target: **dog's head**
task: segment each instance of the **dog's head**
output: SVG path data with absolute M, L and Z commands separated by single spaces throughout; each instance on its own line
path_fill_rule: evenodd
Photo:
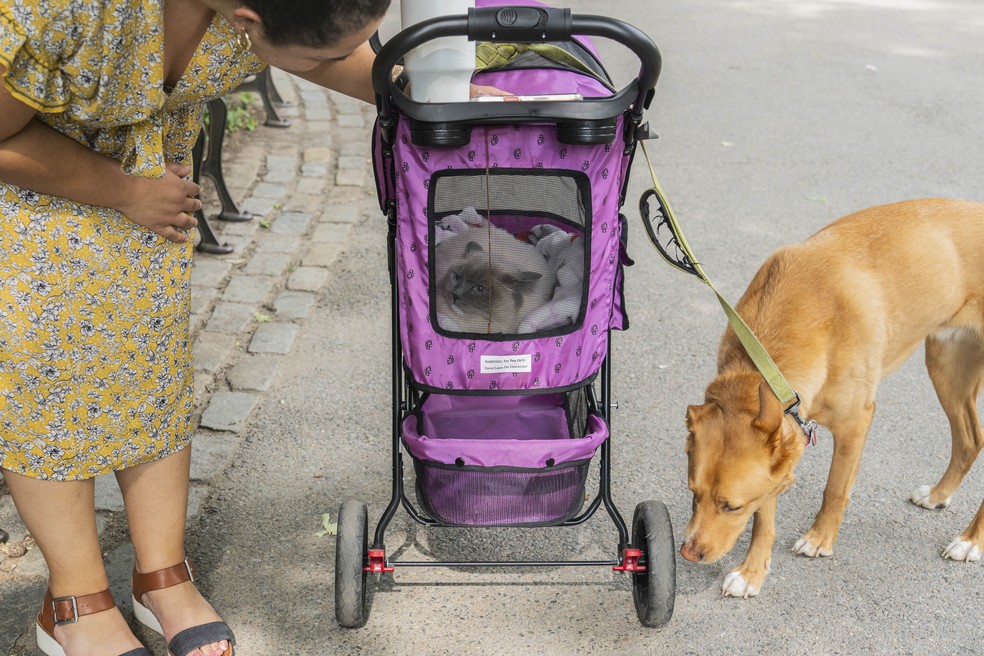
M 729 552 L 743 531 L 751 515 L 765 503 L 789 487 L 794 481 L 793 470 L 803 450 L 803 439 L 784 421 L 784 410 L 780 402 L 758 373 L 733 372 L 720 375 L 708 386 L 704 405 L 689 406 L 687 414 L 688 485 L 693 494 L 693 515 L 687 527 L 681 554 L 688 560 L 695 562 L 713 562 Z

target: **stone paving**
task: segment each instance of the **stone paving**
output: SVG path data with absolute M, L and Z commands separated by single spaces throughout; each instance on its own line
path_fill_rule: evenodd
M 371 215 L 378 217 L 368 145 L 374 113 L 373 107 L 274 70 L 273 81 L 287 105 L 277 111 L 293 123 L 287 128 L 259 126 L 254 131 L 231 134 L 224 143 L 223 174 L 231 195 L 240 210 L 256 215 L 248 222 L 209 221 L 219 240 L 235 248 L 229 256 L 196 253 L 192 273 L 192 318 L 197 430 L 195 435 L 189 517 L 198 515 L 209 490 L 209 481 L 231 463 L 240 444 L 238 434 L 269 387 L 284 354 L 290 353 L 300 325 L 317 303 L 337 257 L 345 250 L 351 227 Z M 13 598 L 24 584 L 43 584 L 47 574 L 43 559 L 27 533 L 0 478 L 0 528 L 10 535 L 0 552 L 0 654 L 7 654 L 17 636 L 30 622 L 29 610 L 37 604 Z M 103 476 L 96 480 L 96 501 L 100 532 L 122 522 L 122 500 L 113 476 Z M 206 215 L 212 216 L 219 210 L 210 181 L 203 182 Z

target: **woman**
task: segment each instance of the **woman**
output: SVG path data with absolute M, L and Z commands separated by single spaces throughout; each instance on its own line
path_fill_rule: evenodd
M 49 589 L 38 620 L 38 643 L 44 654 L 76 656 L 150 655 L 132 633 L 110 595 L 97 537 L 93 477 L 114 471 L 123 495 L 135 555 L 134 608 L 138 620 L 163 634 L 174 656 L 230 656 L 233 652 L 233 634 L 196 589 L 184 549 L 192 405 L 192 363 L 189 330 L 193 213 L 200 208 L 199 187 L 190 180 L 191 150 L 200 128 L 204 102 L 227 93 L 268 63 L 345 94 L 371 101 L 371 51 L 366 43 L 387 9 L 387 0 L 0 0 L 0 293 L 0 466 L 17 508 L 49 566 Z

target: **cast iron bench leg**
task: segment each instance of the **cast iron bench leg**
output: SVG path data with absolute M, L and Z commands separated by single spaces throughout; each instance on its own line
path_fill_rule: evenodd
M 205 215 L 201 209 L 194 213 L 198 223 L 197 228 L 202 238 L 196 247 L 196 251 L 212 254 L 227 254 L 232 252 L 233 248 L 227 243 L 220 244 Z M 200 184 L 200 179 L 202 171 L 202 159 L 206 138 L 205 130 L 201 129 L 193 149 L 193 179 L 196 184 Z
M 266 120 L 264 125 L 268 127 L 289 127 L 291 124 L 290 120 L 282 118 L 276 110 L 277 106 L 289 106 L 282 99 L 275 87 L 269 66 L 259 73 L 248 79 L 235 90 L 238 91 L 255 91 L 260 94 L 266 113 Z
M 209 123 L 202 163 L 202 174 L 214 182 L 221 205 L 221 210 L 216 218 L 227 221 L 248 221 L 253 219 L 252 214 L 240 212 L 230 195 L 224 180 L 222 169 L 222 146 L 227 120 L 228 111 L 224 99 L 218 98 L 208 102 L 209 116 Z

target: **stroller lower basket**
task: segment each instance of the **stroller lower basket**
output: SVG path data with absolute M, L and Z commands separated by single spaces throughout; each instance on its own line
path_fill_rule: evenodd
M 607 424 L 598 416 L 585 411 L 583 392 L 514 397 L 496 397 L 429 395 L 403 424 L 403 440 L 415 463 L 417 503 L 434 519 L 443 524 L 463 526 L 545 526 L 559 524 L 576 515 L 583 505 L 585 483 L 592 455 L 608 436 Z

